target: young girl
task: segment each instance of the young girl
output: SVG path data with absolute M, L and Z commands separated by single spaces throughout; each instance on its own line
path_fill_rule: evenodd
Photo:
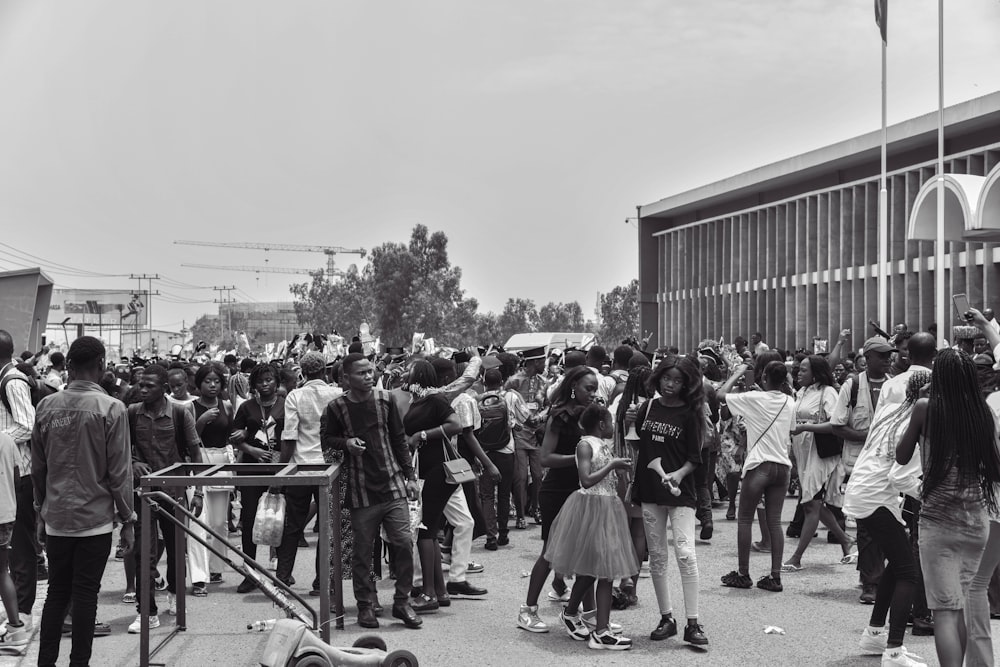
M 671 355 L 663 360 L 649 378 L 648 390 L 651 395 L 660 394 L 636 408 L 630 408 L 626 416 L 627 423 L 635 422 L 640 438 L 638 445 L 636 475 L 632 499 L 634 503 L 641 503 L 650 563 L 650 573 L 661 616 L 659 623 L 649 636 L 653 640 L 663 640 L 677 634 L 677 624 L 673 617 L 667 581 L 668 541 L 667 525 L 669 520 L 680 574 L 688 622 L 684 632 L 684 640 L 692 645 L 705 646 L 708 640 L 699 622 L 698 609 L 699 576 L 694 541 L 696 494 L 692 473 L 701 462 L 701 446 L 705 425 L 703 380 L 698 364 L 690 358 Z
M 5 433 L 0 432 L 0 595 L 7 618 L 6 627 L 0 634 L 0 647 L 20 647 L 29 643 L 30 635 L 18 612 L 16 591 L 9 570 L 8 561 L 10 552 L 9 547 L 14 525 L 16 508 L 15 491 L 19 476 L 15 462 L 16 447 L 14 441 Z
M 584 433 L 576 448 L 577 469 L 581 488 L 569 497 L 553 523 L 545 556 L 555 570 L 576 575 L 570 598 L 560 617 L 571 637 L 578 640 L 589 638 L 589 647 L 593 649 L 626 650 L 632 647 L 631 639 L 613 634 L 609 629 L 613 581 L 637 574 L 639 567 L 629 531 L 627 514 L 618 497 L 615 470 L 629 470 L 630 459 L 614 457 L 610 439 L 614 432 L 614 422 L 609 410 L 594 402 L 580 415 L 580 426 Z M 580 614 L 580 606 L 584 595 L 596 583 L 597 626 L 594 632 L 589 632 Z
M 919 439 L 923 474 L 919 528 L 920 561 L 923 572 L 929 574 L 924 580 L 928 606 L 934 611 L 936 652 L 942 667 L 961 667 L 965 658 L 967 637 L 964 610 L 968 586 L 977 572 L 989 535 L 988 512 L 996 513 L 999 507 L 995 484 L 1000 483 L 1000 460 L 993 418 L 979 388 L 975 365 L 970 356 L 958 350 L 947 349 L 938 353 L 932 373 L 929 398 L 921 398 L 915 403 L 909 425 L 896 450 L 896 462 L 903 466 L 910 461 Z

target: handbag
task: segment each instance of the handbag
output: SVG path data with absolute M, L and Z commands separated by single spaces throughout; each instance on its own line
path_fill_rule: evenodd
M 470 463 L 463 457 L 459 456 L 455 452 L 455 457 L 451 458 L 450 445 L 450 441 L 443 439 L 442 444 L 445 459 L 444 464 L 445 479 L 447 484 L 459 485 L 476 480 L 477 476 Z
M 814 433 L 814 440 L 818 456 L 824 459 L 842 455 L 844 440 L 833 434 L 828 434 Z M 820 408 L 820 417 L 821 421 L 829 421 L 821 397 Z

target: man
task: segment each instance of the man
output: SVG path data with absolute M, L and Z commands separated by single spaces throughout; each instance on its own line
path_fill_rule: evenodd
M 982 313 L 987 322 L 988 326 L 995 332 L 1000 336 L 1000 323 L 996 320 L 993 309 L 989 308 L 985 308 Z
M 528 415 L 514 425 L 515 448 L 513 494 L 516 515 L 515 528 L 519 530 L 527 529 L 526 516 L 531 515 L 536 516 L 536 523 L 541 524 L 538 501 L 543 469 L 540 460 L 540 444 L 545 422 L 542 412 L 546 402 L 547 382 L 543 375 L 546 362 L 545 347 L 526 349 L 522 354 L 524 362 L 521 370 L 508 380 L 507 387 L 520 395 L 528 411 Z
M 846 475 L 850 475 L 867 437 L 872 420 L 878 406 L 882 388 L 888 378 L 887 373 L 894 348 L 884 338 L 876 336 L 866 340 L 862 351 L 866 361 L 866 370 L 858 375 L 848 377 L 840 390 L 836 407 L 830 417 L 834 434 L 844 439 L 842 460 Z M 874 604 L 878 583 L 884 571 L 884 557 L 878 545 L 867 531 L 859 525 L 857 538 L 859 551 L 858 564 L 862 586 L 862 593 L 859 600 L 862 604 Z
M 320 438 L 322 416 L 329 403 L 343 393 L 339 387 L 328 385 L 324 380 L 326 365 L 325 357 L 320 352 L 308 352 L 298 361 L 305 380 L 304 385 L 289 392 L 285 400 L 285 420 L 281 438 L 280 463 L 293 462 L 297 464 L 321 464 L 325 463 Z M 277 565 L 276 576 L 284 582 L 290 581 L 300 540 L 309 516 L 310 504 L 314 500 L 319 503 L 319 491 L 318 487 L 290 486 L 284 490 L 286 505 L 285 525 L 281 543 L 277 549 Z M 319 595 L 319 549 L 317 548 L 316 576 L 312 588 L 312 594 Z
M 627 345 L 620 345 L 614 351 L 612 357 L 612 364 L 610 375 L 615 381 L 616 385 L 608 405 L 612 403 L 617 396 L 623 392 L 628 379 L 628 366 L 634 351 L 633 348 Z
M 138 394 L 141 402 L 128 405 L 128 414 L 132 456 L 132 470 L 135 481 L 144 476 L 189 458 L 191 462 L 201 463 L 201 442 L 196 430 L 194 415 L 189 406 L 172 403 L 167 400 L 168 387 L 167 372 L 162 366 L 154 364 L 144 368 L 138 382 Z M 141 603 L 144 587 L 149 587 L 150 601 L 149 627 L 159 627 L 158 609 L 153 591 L 153 574 L 157 557 L 154 538 L 151 553 L 143 554 L 141 549 L 134 549 L 137 617 L 127 630 L 134 635 L 141 630 Z M 167 614 L 175 614 L 176 572 L 174 539 L 175 535 L 174 524 L 161 513 L 155 513 L 154 518 L 163 536 L 167 558 Z M 192 494 L 191 511 L 200 516 L 203 504 L 203 491 L 199 489 Z M 141 558 L 148 558 L 151 564 L 149 581 L 143 581 L 141 575 Z M 185 489 L 170 488 L 165 491 L 181 503 L 185 503 Z M 141 525 L 136 523 L 136 541 L 141 540 Z M 135 508 L 142 501 L 136 497 Z
M 761 332 L 756 332 L 751 335 L 751 347 L 753 351 L 753 356 L 755 357 L 765 351 L 770 349 L 768 345 L 763 342 Z
M 503 390 L 503 377 L 497 368 L 484 372 L 484 393 L 476 400 L 482 407 L 486 422 L 477 436 L 499 475 L 484 475 L 479 481 L 481 503 L 485 514 L 488 534 L 486 548 L 490 551 L 509 544 L 508 533 L 509 507 L 514 475 L 515 443 L 514 431 L 531 415 L 519 393 L 511 389 Z
M 954 348 L 962 351 L 971 356 L 975 354 L 975 346 L 974 342 L 977 335 L 981 335 L 981 332 L 973 326 L 963 325 L 958 325 L 953 327 L 953 332 Z
M 40 403 L 33 431 L 31 479 L 38 516 L 38 538 L 46 541 L 50 570 L 47 596 L 42 614 L 38 665 L 56 665 L 66 608 L 73 601 L 71 665 L 88 665 L 94 636 L 98 594 L 111 547 L 114 521 L 121 522 L 122 553 L 128 554 L 134 545 L 131 458 L 127 411 L 123 403 L 107 395 L 98 384 L 104 373 L 105 349 L 99 339 L 83 335 L 70 346 L 68 361 L 73 379 L 65 389 Z
M 350 510 L 354 538 L 352 553 L 353 586 L 358 608 L 358 622 L 363 628 L 379 627 L 372 605 L 372 583 L 369 578 L 374 540 L 381 525 L 388 540 L 395 548 L 395 592 L 392 614 L 410 628 L 420 628 L 422 622 L 410 605 L 409 598 L 413 579 L 412 536 L 407 498 L 416 500 L 420 491 L 399 413 L 394 402 L 387 392 L 374 390 L 374 368 L 363 353 L 350 353 L 344 359 L 341 367 L 349 388 L 345 394 L 334 399 L 327 407 L 322 420 L 321 439 L 323 449 L 344 452 L 343 483 L 347 483 L 346 502 Z
M 35 409 L 32 404 L 28 377 L 18 370 L 13 359 L 14 345 L 10 332 L 0 329 L 0 385 L 3 389 L 3 398 L 0 402 L 0 429 L 16 442 L 18 453 L 16 461 L 21 476 L 16 489 L 17 504 L 15 524 L 10 546 L 10 569 L 17 593 L 19 614 L 30 620 L 35 599 L 38 571 L 36 548 L 36 523 L 31 474 L 31 454 L 30 441 L 35 420 Z
M 49 355 L 49 360 L 51 365 L 44 379 L 44 383 L 50 388 L 55 391 L 61 390 L 66 385 L 66 362 L 65 357 L 62 352 L 56 351 Z
M 594 345 L 586 352 L 586 364 L 594 373 L 598 380 L 598 391 L 596 396 L 605 406 L 610 405 L 611 399 L 617 385 L 617 381 L 608 375 L 602 374 L 601 369 L 608 361 L 608 356 L 606 351 L 602 346 Z

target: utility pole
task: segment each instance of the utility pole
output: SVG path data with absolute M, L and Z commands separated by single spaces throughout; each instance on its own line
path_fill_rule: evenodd
M 142 281 L 147 279 L 148 283 L 146 305 L 146 313 L 148 320 L 148 328 L 150 347 L 152 352 L 153 333 L 151 299 L 154 294 L 152 287 L 152 281 L 160 279 L 158 274 L 149 275 L 147 274 L 130 274 L 129 279 L 134 279 L 138 281 L 140 294 L 142 291 Z M 137 322 L 136 329 L 136 346 L 139 347 L 139 327 Z M 158 290 L 154 295 L 159 295 Z
M 212 286 L 213 290 L 219 292 L 219 298 L 214 300 L 214 303 L 220 304 L 219 321 L 220 319 L 220 345 L 224 342 L 225 336 L 223 324 L 222 309 L 225 304 L 232 304 L 236 300 L 231 298 L 231 292 L 235 290 L 235 286 Z M 227 317 L 227 328 L 231 328 L 231 309 L 227 309 L 226 315 Z M 226 297 L 222 296 L 222 292 L 226 292 Z

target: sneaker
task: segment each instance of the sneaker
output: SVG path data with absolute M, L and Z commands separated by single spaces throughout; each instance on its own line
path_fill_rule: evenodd
M 913 618 L 911 634 L 914 636 L 934 636 L 934 622 L 932 616 Z
M 498 546 L 508 546 L 510 543 L 508 536 L 506 534 L 502 534 L 498 536 L 497 541 Z
M 640 565 L 639 578 L 650 578 L 651 575 L 648 562 L 644 562 Z
M 587 640 L 591 632 L 583 622 L 579 613 L 576 615 L 569 615 L 564 609 L 560 611 L 559 618 L 570 637 L 575 640 L 580 641 Z
M 517 622 L 518 627 L 527 631 L 535 633 L 547 633 L 550 627 L 540 619 L 538 615 L 538 606 L 521 605 L 519 611 Z
M 543 521 L 541 511 L 537 510 L 534 515 L 534 523 L 537 525 L 542 525 Z
M 859 647 L 864 654 L 875 655 L 883 654 L 887 649 L 887 633 L 884 629 L 876 628 L 866 627 L 859 642 Z
M 128 626 L 128 634 L 139 634 L 141 630 L 141 625 L 142 619 L 141 615 L 137 615 L 134 621 Z M 155 614 L 148 617 L 150 629 L 158 628 L 160 624 L 159 618 Z
M 713 520 L 710 518 L 702 522 L 700 531 L 699 538 L 704 541 L 708 541 L 712 539 L 714 526 Z
M 210 573 L 209 584 L 220 584 L 224 581 L 221 573 Z
M 0 636 L 0 647 L 19 647 L 27 645 L 30 641 L 31 637 L 31 633 L 28 625 L 22 623 L 22 626 L 14 627 L 7 625 L 4 631 Z
M 905 647 L 901 646 L 892 649 L 886 648 L 882 655 L 882 659 L 881 663 L 882 667 L 927 667 L 920 657 L 913 654 L 908 653 Z
M 154 583 L 156 591 L 164 591 L 167 587 L 167 583 L 165 578 L 161 577 L 156 578 Z
M 589 632 L 595 632 L 597 629 L 597 622 L 596 618 L 597 614 L 596 610 L 582 611 L 579 616 Z M 615 634 L 621 634 L 623 630 L 623 626 L 620 624 L 609 620 L 608 630 Z
M 237 587 L 237 593 L 242 594 L 250 593 L 258 588 L 257 584 L 251 577 L 246 577 Z
M 114 558 L 119 561 L 124 560 L 124 548 L 121 544 L 116 549 Z
M 609 631 L 605 631 L 601 633 L 591 633 L 588 644 L 589 648 L 599 650 L 629 650 L 632 646 L 632 639 L 617 635 Z
M 176 615 L 176 598 L 175 594 L 167 592 L 167 598 L 166 613 L 169 615 Z
M 709 642 L 702 626 L 696 622 L 691 623 L 690 619 L 688 623 L 685 627 L 683 638 L 685 642 L 698 646 L 703 646 L 708 645 Z
M 466 572 L 474 574 L 483 572 L 485 568 L 483 564 L 475 562 L 468 563 Z
M 873 605 L 875 601 L 877 589 L 877 584 L 864 584 L 862 593 L 859 597 L 859 603 L 867 605 Z
M 548 592 L 547 597 L 549 601 L 558 602 L 568 602 L 570 597 L 571 593 L 568 586 L 561 595 L 554 588 Z
M 486 538 L 485 547 L 486 549 L 492 551 L 496 551 L 498 548 L 497 538 L 491 536 Z
M 770 575 L 767 575 L 760 578 L 757 582 L 757 587 L 763 590 L 774 592 L 783 592 L 783 587 L 781 581 Z
M 722 586 L 746 589 L 753 588 L 753 582 L 748 574 L 741 574 L 736 571 L 731 571 L 731 572 L 721 577 Z
M 650 635 L 650 639 L 655 641 L 664 640 L 677 635 L 677 622 L 671 615 L 667 615 L 662 615 L 659 624 Z
M 526 520 L 522 517 L 518 517 L 515 522 L 515 529 L 522 530 L 526 530 L 527 526 Z
M 208 592 L 206 584 L 203 582 L 199 582 L 192 585 L 192 593 L 191 593 L 193 597 L 208 597 Z

